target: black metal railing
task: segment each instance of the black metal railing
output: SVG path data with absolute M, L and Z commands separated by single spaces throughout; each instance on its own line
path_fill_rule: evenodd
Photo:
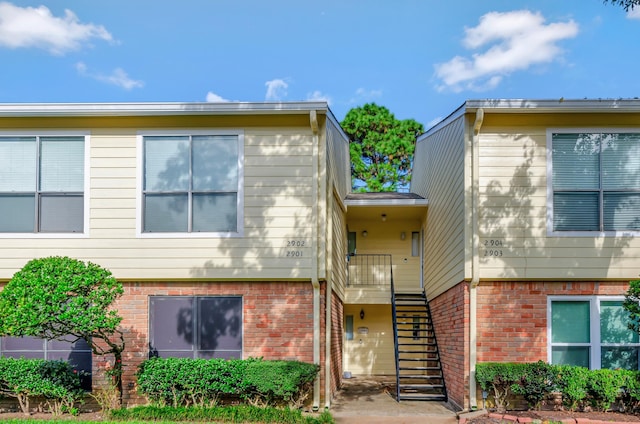
M 392 280 L 392 266 L 390 254 L 359 254 L 348 256 L 348 286 L 353 287 L 357 286 L 374 287 L 389 287 Z

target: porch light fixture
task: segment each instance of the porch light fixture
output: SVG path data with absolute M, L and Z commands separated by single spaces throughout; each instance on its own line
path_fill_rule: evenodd
M 365 315 L 365 313 L 363 309 L 361 309 L 360 314 L 360 318 L 363 319 L 364 319 Z
M 382 221 L 385 222 L 387 218 L 387 215 L 386 214 L 382 214 L 381 217 Z
M 368 236 L 368 232 L 365 230 L 363 231 L 362 232 L 362 237 L 366 237 Z

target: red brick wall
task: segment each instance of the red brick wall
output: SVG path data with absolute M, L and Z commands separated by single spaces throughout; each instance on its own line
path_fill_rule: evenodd
M 310 282 L 276 282 L 272 283 L 258 282 L 141 282 L 139 283 L 124 283 L 125 292 L 116 306 L 123 318 L 122 325 L 124 329 L 127 344 L 124 357 L 125 371 L 123 378 L 125 401 L 129 403 L 135 403 L 140 401 L 129 383 L 133 384 L 135 380 L 133 375 L 141 362 L 148 357 L 148 295 L 238 295 L 243 297 L 243 357 L 262 357 L 266 359 L 281 359 L 313 362 L 313 290 Z M 94 364 L 94 371 L 103 366 L 96 357 Z
M 331 393 L 334 394 L 341 385 L 342 380 L 343 348 L 343 332 L 344 313 L 343 304 L 338 295 L 334 292 L 332 292 L 332 309 L 331 317 L 332 321 L 331 336 Z
M 529 362 L 541 360 L 547 361 L 547 295 L 624 295 L 628 287 L 628 282 L 609 282 L 605 283 L 591 282 L 483 282 L 478 286 L 477 309 L 478 323 L 477 330 L 478 362 L 496 361 L 503 362 Z
M 434 299 L 430 299 L 429 303 L 435 328 L 448 396 L 450 401 L 458 407 L 463 409 L 468 399 L 468 381 L 469 359 L 468 349 L 469 329 L 469 292 L 467 283 L 460 283 Z

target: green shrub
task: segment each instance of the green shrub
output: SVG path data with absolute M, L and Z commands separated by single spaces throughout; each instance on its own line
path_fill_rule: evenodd
M 476 366 L 476 379 L 483 390 L 492 393 L 494 400 L 496 409 L 500 411 L 506 410 L 509 405 L 509 400 L 514 390 L 517 391 L 523 375 L 526 364 L 518 363 L 509 363 L 488 362 L 484 363 L 478 363 Z
M 300 407 L 308 395 L 319 370 L 318 365 L 295 361 L 255 361 L 249 364 L 245 372 L 245 380 L 250 387 L 252 400 L 260 404 L 269 405 L 287 404 L 293 407 Z
M 67 412 L 75 411 L 74 405 L 81 397 L 83 393 L 80 383 L 80 377 L 67 362 L 59 360 L 27 359 L 6 358 L 2 357 L 0 361 L 0 394 L 17 399 L 22 411 L 27 415 L 30 410 L 30 401 L 35 397 L 44 398 L 51 412 L 57 415 Z
M 519 382 L 512 389 L 514 393 L 522 395 L 527 402 L 530 408 L 539 408 L 542 402 L 554 388 L 554 374 L 552 366 L 542 360 L 535 363 L 528 363 L 517 370 L 522 372 Z
M 593 407 L 600 411 L 606 412 L 611 406 L 622 393 L 622 387 L 625 381 L 623 374 L 620 370 L 601 369 L 591 371 L 588 379 L 587 390 Z
M 555 366 L 555 373 L 556 377 L 555 381 L 557 389 L 562 393 L 563 403 L 571 410 L 575 410 L 582 406 L 588 395 L 588 381 L 590 373 L 588 368 L 565 365 Z
M 154 358 L 143 362 L 138 369 L 138 391 L 148 399 L 151 404 L 158 406 L 170 405 L 175 407 L 194 405 L 203 407 L 216 405 L 220 398 L 241 398 L 260 405 L 285 405 L 298 406 L 304 399 L 311 384 L 318 372 L 318 366 L 294 361 L 264 361 L 260 359 L 234 360 L 212 359 L 162 358 Z

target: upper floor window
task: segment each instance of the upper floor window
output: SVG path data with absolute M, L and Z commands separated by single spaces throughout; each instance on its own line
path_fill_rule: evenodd
M 576 232 L 595 232 L 640 231 L 640 133 L 622 132 L 609 133 L 581 132 L 551 132 L 550 165 L 552 169 L 550 186 L 552 230 L 559 232 L 569 231 Z
M 203 233 L 232 234 L 240 232 L 242 213 L 242 137 L 238 134 L 217 134 L 200 133 L 185 135 L 142 135 L 143 162 L 142 191 L 142 233 Z
M 0 233 L 82 233 L 84 229 L 85 136 L 0 136 L 0 217 Z

